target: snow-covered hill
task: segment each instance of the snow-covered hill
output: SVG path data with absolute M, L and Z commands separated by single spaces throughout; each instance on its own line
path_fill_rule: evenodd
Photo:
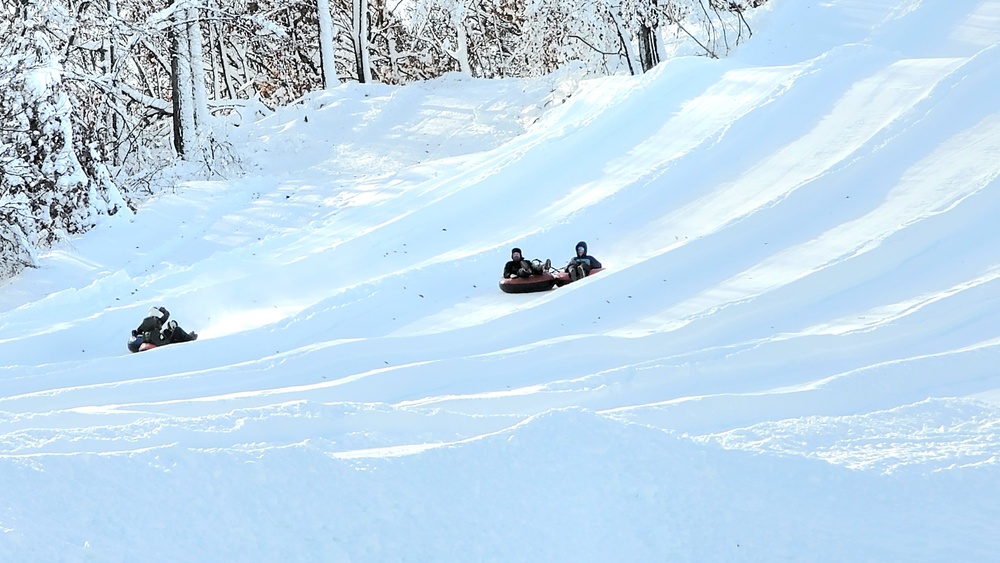
M 401 88 L 352 84 L 315 95 L 232 134 L 231 144 L 255 172 L 249 178 L 188 183 L 48 254 L 41 265 L 0 288 L 0 561 L 990 561 L 1000 552 L 1000 277 L 1000 1 L 774 0 L 753 24 L 757 35 L 730 59 L 685 58 L 668 61 L 643 77 L 581 80 L 570 71 L 537 80 L 480 81 L 454 76 Z M 607 270 L 552 292 L 508 296 L 496 287 L 511 246 L 561 266 L 582 239 Z M 150 305 L 164 305 L 199 341 L 128 355 L 124 342 Z

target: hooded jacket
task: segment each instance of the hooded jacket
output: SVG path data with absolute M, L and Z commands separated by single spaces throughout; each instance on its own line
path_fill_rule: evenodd
M 584 241 L 580 241 L 575 245 L 574 250 L 575 255 L 570 261 L 569 265 L 582 264 L 587 274 L 593 269 L 598 269 L 603 267 L 599 260 L 588 254 L 588 244 Z M 578 256 L 576 252 L 576 247 L 584 247 L 583 256 Z

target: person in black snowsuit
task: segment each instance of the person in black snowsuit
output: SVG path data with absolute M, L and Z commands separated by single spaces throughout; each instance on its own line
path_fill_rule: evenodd
M 170 312 L 164 307 L 151 307 L 147 315 L 136 329 L 131 330 L 133 339 L 129 342 L 129 349 L 134 352 L 138 351 L 140 345 L 145 342 L 158 346 L 174 343 L 189 342 L 197 339 L 197 334 L 193 331 L 189 333 L 179 327 L 176 321 L 169 321 Z
M 540 274 L 547 272 L 551 266 L 551 261 L 547 259 L 544 264 L 538 259 L 529 261 L 524 259 L 520 248 L 515 247 L 511 251 L 511 260 L 506 263 L 504 269 L 503 278 L 522 278 Z
M 588 254 L 588 244 L 584 241 L 579 241 L 576 246 L 576 255 L 570 260 L 565 269 L 570 276 L 572 282 L 587 276 L 594 269 L 602 268 L 602 264 L 595 258 Z

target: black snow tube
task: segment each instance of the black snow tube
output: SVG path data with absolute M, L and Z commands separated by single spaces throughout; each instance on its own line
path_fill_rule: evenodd
M 555 277 L 548 273 L 544 273 L 537 275 L 533 275 L 526 278 L 515 278 L 503 279 L 499 282 L 499 286 L 502 291 L 506 293 L 527 293 L 551 290 L 556 282 Z
M 570 277 L 568 273 L 564 271 L 559 271 L 554 277 L 554 284 L 560 287 L 570 283 L 573 281 Z M 596 268 L 591 270 L 587 277 L 589 277 L 595 274 L 600 272 L 603 268 Z

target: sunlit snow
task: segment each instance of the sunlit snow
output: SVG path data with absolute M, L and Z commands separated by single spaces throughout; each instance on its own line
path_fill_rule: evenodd
M 727 59 L 677 58 L 642 76 L 583 79 L 572 69 L 540 79 L 483 81 L 455 75 L 402 87 L 344 84 L 231 131 L 227 140 L 251 172 L 244 178 L 187 182 L 47 253 L 36 268 L 0 286 L 0 561 L 576 561 L 992 561 L 1000 557 L 1000 191 L 1000 1 L 774 0 L 752 22 L 755 35 Z M 585 280 L 543 293 L 507 295 L 496 286 L 512 246 L 561 267 L 582 239 L 606 269 Z M 162 305 L 199 340 L 129 355 L 125 342 L 150 305 Z

